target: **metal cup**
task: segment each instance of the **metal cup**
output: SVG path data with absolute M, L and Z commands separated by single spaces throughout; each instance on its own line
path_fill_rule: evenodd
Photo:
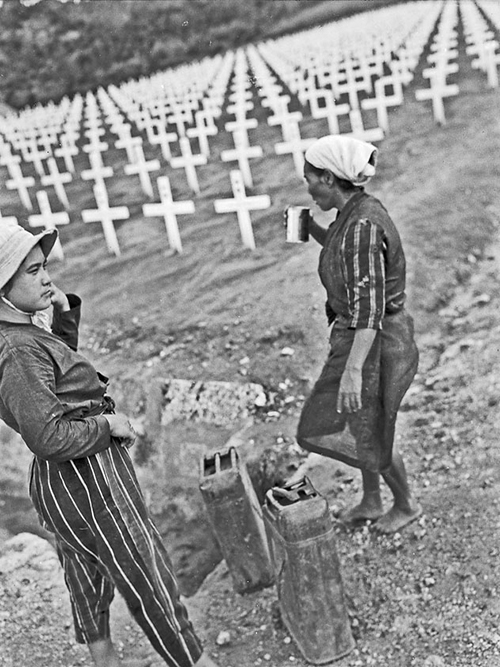
M 306 207 L 296 206 L 288 206 L 284 212 L 284 224 L 286 232 L 286 242 L 291 243 L 303 243 L 309 241 L 309 229 L 310 209 Z

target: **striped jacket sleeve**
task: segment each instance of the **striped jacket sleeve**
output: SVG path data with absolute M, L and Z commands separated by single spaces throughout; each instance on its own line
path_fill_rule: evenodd
M 381 227 L 367 219 L 359 219 L 349 225 L 343 238 L 342 247 L 343 268 L 346 281 L 346 286 L 349 311 L 351 318 L 350 327 L 358 329 L 366 328 L 373 329 L 381 329 L 385 308 L 385 282 L 384 233 Z

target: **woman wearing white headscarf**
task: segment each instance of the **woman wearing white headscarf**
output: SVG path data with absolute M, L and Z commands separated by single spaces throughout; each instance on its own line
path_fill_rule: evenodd
M 420 515 L 422 510 L 410 493 L 404 463 L 393 442 L 398 408 L 417 370 L 418 354 L 413 335 L 413 320 L 405 309 L 405 258 L 398 231 L 380 201 L 365 192 L 364 186 L 375 173 L 377 150 L 374 145 L 349 137 L 332 135 L 320 138 L 306 150 L 304 174 L 309 193 L 322 212 L 336 209 L 337 216 L 327 230 L 311 218 L 309 225 L 310 234 L 323 246 L 319 262 L 319 275 L 327 293 L 326 309 L 331 331 L 329 356 L 321 374 L 304 406 L 298 428 L 297 441 L 304 448 L 345 462 L 361 469 L 363 481 L 363 495 L 359 504 L 341 514 L 341 520 L 351 524 L 366 520 L 376 521 L 378 530 L 388 533 L 397 531 Z M 380 473 L 394 496 L 393 507 L 384 514 L 380 491 Z

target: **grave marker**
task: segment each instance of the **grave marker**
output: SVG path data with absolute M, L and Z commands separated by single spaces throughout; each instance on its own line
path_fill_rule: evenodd
M 55 158 L 51 157 L 47 160 L 49 173 L 41 177 L 41 183 L 44 187 L 53 186 L 59 200 L 67 210 L 70 208 L 69 202 L 63 185 L 72 181 L 72 177 L 70 173 L 61 173 L 59 172 Z
M 22 203 L 28 210 L 32 210 L 32 205 L 28 191 L 28 188 L 35 186 L 35 179 L 32 177 L 24 177 L 20 165 L 16 163 L 9 164 L 9 171 L 12 178 L 6 181 L 6 186 L 8 190 L 17 189 Z
M 180 168 L 184 168 L 189 186 L 194 192 L 198 194 L 200 193 L 200 189 L 197 176 L 196 167 L 207 164 L 207 157 L 201 154 L 197 154 L 193 155 L 191 151 L 190 139 L 182 135 L 179 140 L 182 155 L 171 159 L 171 167 L 175 169 Z
M 214 209 L 218 213 L 236 212 L 240 229 L 241 236 L 244 246 L 254 250 L 255 244 L 251 220 L 249 211 L 267 209 L 272 204 L 268 195 L 251 196 L 247 197 L 245 192 L 245 188 L 242 175 L 238 170 L 231 170 L 230 176 L 234 199 L 218 199 L 214 201 Z
M 134 149 L 134 159 L 132 163 L 125 165 L 124 170 L 126 175 L 138 175 L 140 180 L 141 186 L 146 195 L 148 195 L 151 199 L 153 196 L 153 189 L 150 176 L 150 172 L 160 170 L 160 163 L 157 159 L 146 161 L 142 145 L 137 145 Z
M 120 149 L 125 149 L 129 163 L 133 162 L 135 158 L 135 148 L 142 146 L 143 141 L 141 137 L 137 136 L 132 136 L 131 131 L 131 126 L 127 123 L 123 123 L 117 130 L 119 138 L 114 144 L 115 148 Z
M 96 184 L 101 183 L 104 187 L 104 179 L 113 176 L 113 168 L 110 166 L 104 166 L 100 152 L 91 152 L 89 155 L 89 159 L 91 164 L 91 168 L 81 172 L 81 178 L 84 180 L 94 180 Z
M 172 154 L 170 148 L 170 143 L 176 142 L 178 139 L 177 134 L 173 132 L 167 132 L 164 125 L 161 121 L 152 121 L 152 123 L 148 126 L 147 133 L 149 143 L 153 145 L 160 145 L 163 158 L 169 162 L 172 160 Z
M 77 156 L 79 152 L 74 140 L 69 134 L 65 133 L 60 136 L 60 147 L 55 149 L 54 154 L 57 157 L 62 157 L 66 168 L 67 172 L 74 173 L 75 169 L 73 158 Z
M 221 151 L 220 156 L 223 162 L 237 161 L 245 186 L 252 188 L 253 182 L 249 163 L 249 159 L 254 158 L 262 157 L 263 153 L 261 146 L 249 146 L 247 142 L 245 133 L 233 133 L 235 148 Z
M 182 214 L 189 214 L 195 212 L 195 206 L 193 201 L 189 200 L 173 202 L 170 183 L 168 177 L 164 176 L 157 179 L 158 187 L 161 203 L 148 203 L 143 205 L 143 214 L 147 217 L 163 217 L 165 222 L 168 240 L 171 248 L 181 254 L 183 251 L 176 216 Z
M 293 159 L 296 172 L 299 178 L 303 179 L 304 159 L 304 153 L 310 145 L 316 141 L 316 138 L 302 139 L 300 133 L 298 124 L 294 124 L 289 127 L 289 135 L 286 141 L 276 143 L 274 148 L 277 155 L 292 154 Z
M 66 211 L 58 212 L 52 212 L 48 196 L 45 191 L 38 191 L 36 195 L 38 202 L 40 213 L 28 216 L 28 220 L 30 227 L 43 227 L 47 230 L 55 229 L 59 225 L 64 225 L 69 224 L 70 220 L 68 213 Z M 65 258 L 60 240 L 57 238 L 50 254 L 61 261 Z
M 443 75 L 437 69 L 435 75 L 429 75 L 430 83 L 430 88 L 426 89 L 416 89 L 415 94 L 417 101 L 431 100 L 434 119 L 438 124 L 445 125 L 446 123 L 445 113 L 443 100 L 447 97 L 459 94 L 459 87 L 455 84 L 447 84 Z
M 17 217 L 13 216 L 3 216 L 0 211 L 0 225 L 3 224 L 18 224 L 18 220 Z
M 97 222 L 101 223 L 108 250 L 116 256 L 120 256 L 120 249 L 114 226 L 114 221 L 128 219 L 130 215 L 128 207 L 122 206 L 110 208 L 107 193 L 104 182 L 96 182 L 93 188 L 97 209 L 82 210 L 82 218 L 85 223 Z

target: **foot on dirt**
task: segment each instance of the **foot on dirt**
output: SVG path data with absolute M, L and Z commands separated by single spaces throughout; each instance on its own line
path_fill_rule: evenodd
M 422 515 L 422 507 L 417 502 L 411 511 L 404 511 L 394 506 L 385 514 L 379 519 L 375 527 L 375 531 L 385 534 L 391 534 L 399 531 L 406 526 L 417 519 Z
M 197 662 L 196 662 L 194 667 L 218 667 L 217 663 L 216 663 L 205 653 L 202 654 L 202 655 Z
M 367 521 L 376 521 L 383 515 L 383 511 L 382 507 L 371 506 L 360 502 L 359 504 L 349 509 L 341 511 L 338 517 L 341 522 L 347 525 L 355 525 Z

